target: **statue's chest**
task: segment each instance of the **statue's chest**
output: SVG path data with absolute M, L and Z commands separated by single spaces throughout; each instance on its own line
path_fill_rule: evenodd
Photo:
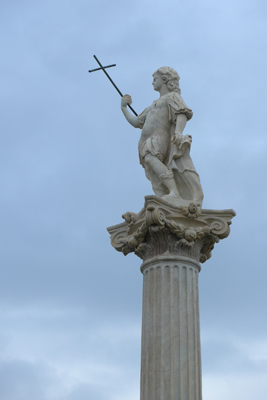
M 157 99 L 159 100 L 155 100 L 152 104 L 152 108 L 154 111 L 164 109 L 168 108 L 167 107 L 167 103 L 166 99 Z

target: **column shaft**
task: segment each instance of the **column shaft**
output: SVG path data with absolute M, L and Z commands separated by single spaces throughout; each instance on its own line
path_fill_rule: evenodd
M 141 374 L 141 400 L 201 400 L 201 369 L 198 290 L 198 280 L 199 264 L 195 261 L 178 256 L 176 260 L 159 257 L 149 262 L 145 262 L 141 268 L 143 275 L 143 306 L 142 329 Z

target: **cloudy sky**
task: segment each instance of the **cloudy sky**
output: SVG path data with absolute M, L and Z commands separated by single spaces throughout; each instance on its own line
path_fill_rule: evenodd
M 1 58 L 0 69 L 1 134 L 0 159 L 1 188 L 0 297 L 0 400 L 139 400 L 142 276 L 139 270 L 141 260 L 131 254 L 125 257 L 111 247 L 106 227 L 122 222 L 121 214 L 127 210 L 137 212 L 142 208 L 145 196 L 153 192 L 138 161 L 137 145 L 140 132 L 127 124 L 120 110 L 120 97 L 101 71 L 88 75 L 88 69 L 96 68 L 95 53 L 103 64 L 118 64 L 108 71 L 121 90 L 132 95 L 134 109 L 139 113 L 159 96 L 151 86 L 153 71 L 167 64 L 180 72 L 182 96 L 195 115 L 184 131 L 193 136 L 191 155 L 202 182 L 205 197 L 203 207 L 213 209 L 233 208 L 236 212 L 230 236 L 216 245 L 211 259 L 203 265 L 200 275 L 200 304 L 203 378 L 203 399 L 208 400 L 265 400 L 267 388 L 266 247 L 267 212 L 266 166 L 267 140 L 266 132 L 267 6 L 265 0 L 190 0 L 184 3 L 173 0 L 101 0 L 97 1 L 75 0 L 2 0 L 0 7 Z

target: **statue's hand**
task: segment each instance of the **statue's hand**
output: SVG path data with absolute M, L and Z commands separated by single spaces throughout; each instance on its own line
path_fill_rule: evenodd
M 178 147 L 180 146 L 182 142 L 183 136 L 181 133 L 174 133 L 171 139 L 172 144 L 174 144 Z
M 182 148 L 182 146 L 186 144 L 190 147 L 192 142 L 192 138 L 191 135 L 184 135 L 180 133 L 174 133 L 171 139 L 171 142 L 177 146 L 178 148 Z
M 131 105 L 132 103 L 132 99 L 130 95 L 127 94 L 125 95 L 121 98 L 121 107 L 127 107 L 127 105 Z

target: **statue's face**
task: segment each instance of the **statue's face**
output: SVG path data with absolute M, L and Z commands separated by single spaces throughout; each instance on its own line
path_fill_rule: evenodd
M 160 75 L 158 74 L 157 74 L 153 76 L 153 79 L 152 84 L 155 91 L 159 91 L 163 85 L 164 83 Z

